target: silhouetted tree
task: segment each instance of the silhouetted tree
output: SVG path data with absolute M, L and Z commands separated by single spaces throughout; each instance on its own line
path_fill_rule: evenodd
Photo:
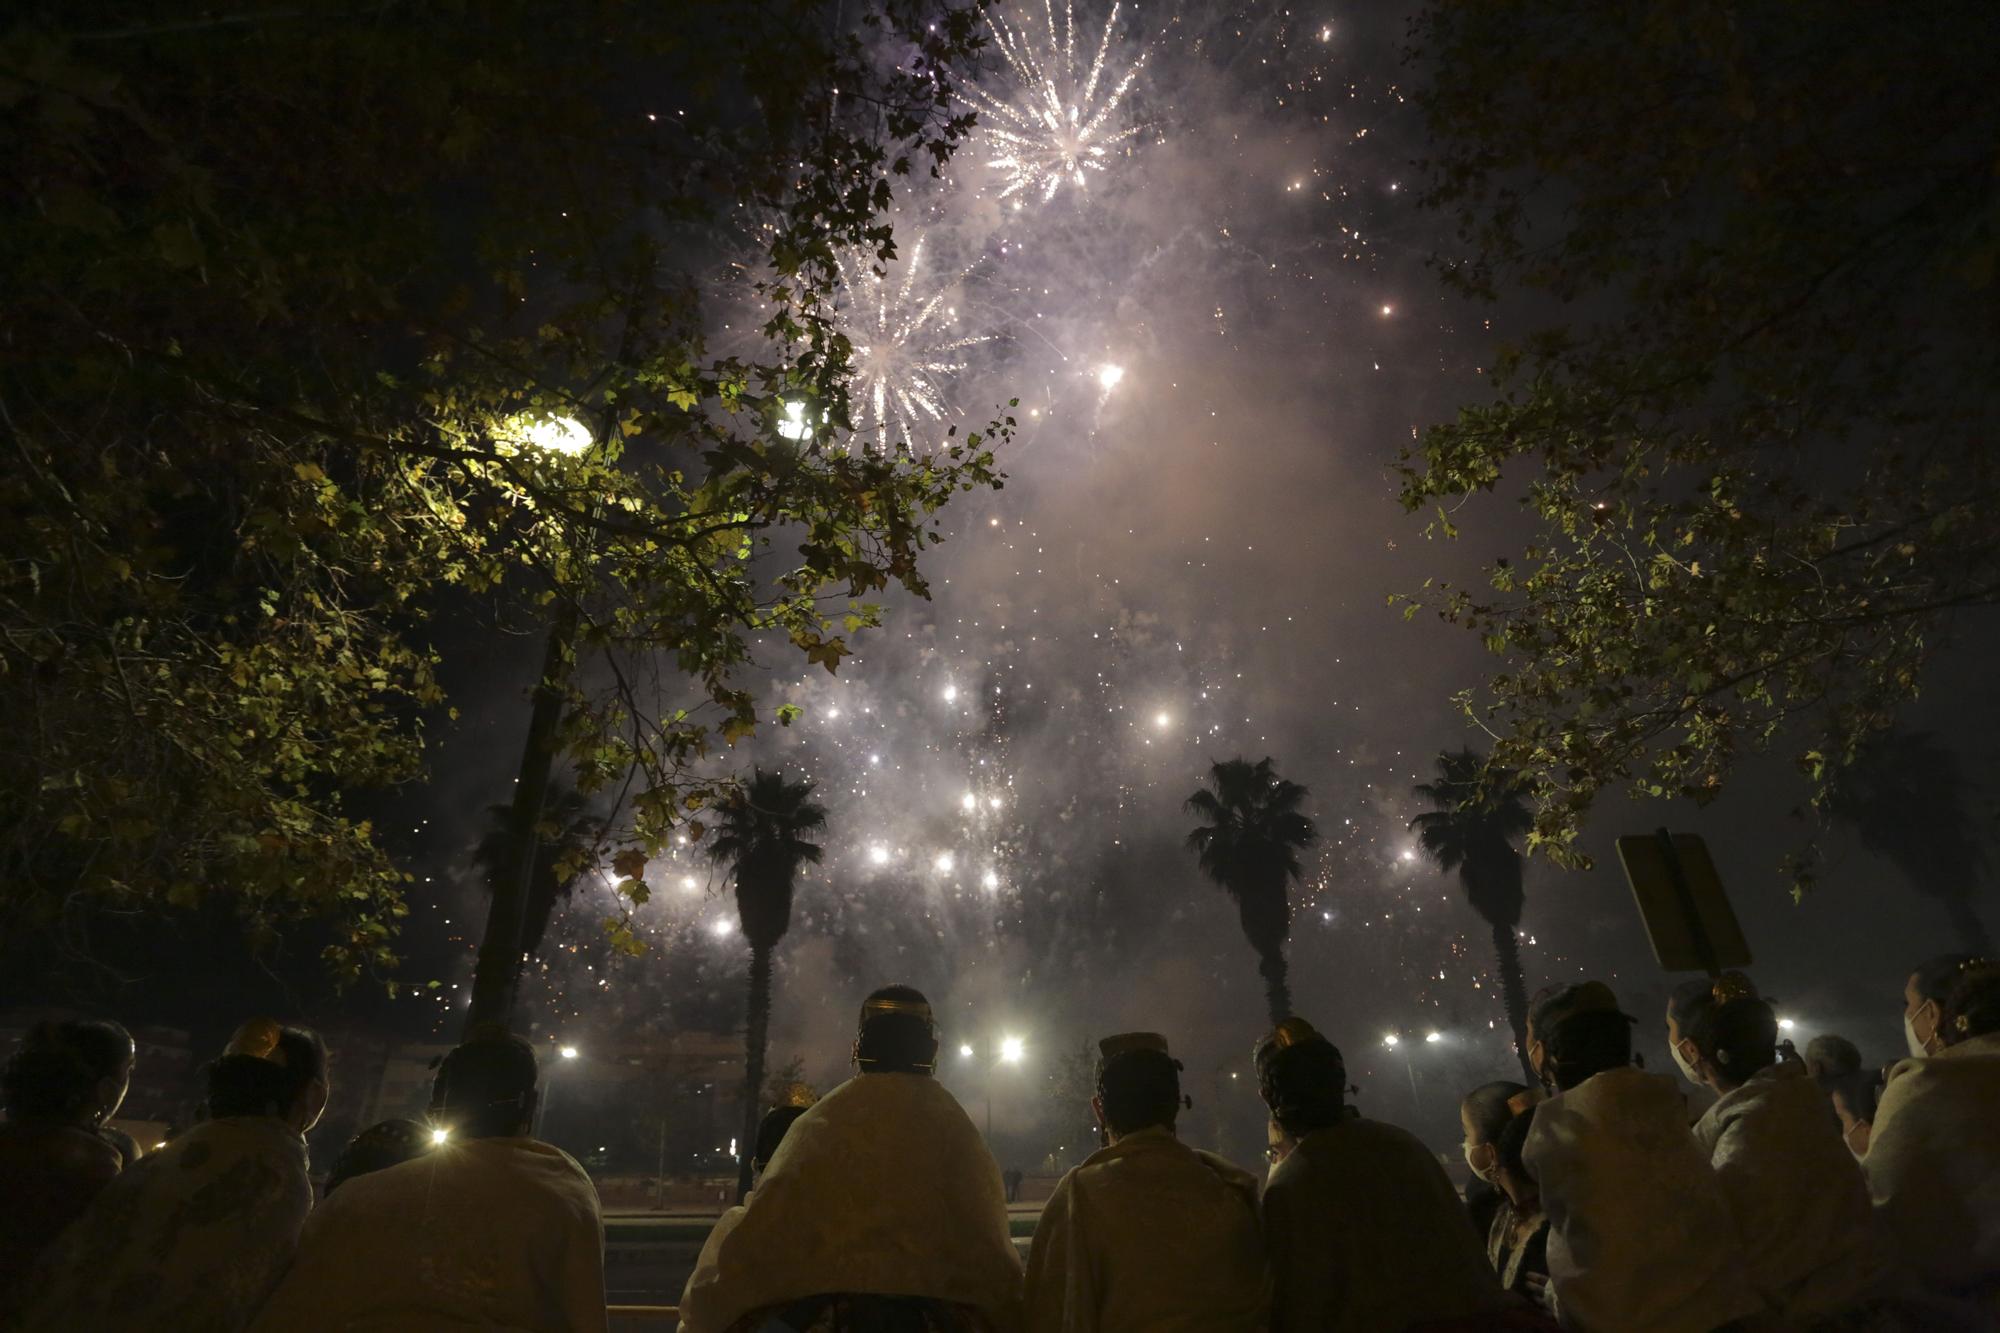
M 1244 934 L 1259 956 L 1271 1021 L 1276 1024 L 1291 1014 L 1285 954 L 1291 918 L 1288 886 L 1302 875 L 1298 852 L 1317 838 L 1314 822 L 1299 811 L 1308 789 L 1275 775 L 1270 757 L 1253 764 L 1242 757 L 1212 764 L 1209 787 L 1199 789 L 1185 801 L 1185 809 L 1205 821 L 1188 833 L 1185 846 L 1196 855 L 1201 870 L 1236 901 Z
M 1965 950 L 1984 956 L 1991 952 L 1991 934 L 1972 904 L 1984 869 L 1984 856 L 1972 833 L 1973 821 L 1966 804 L 1966 785 L 1957 756 L 1926 732 L 1891 732 L 1866 745 L 1853 762 L 1835 778 L 1821 808 L 1831 820 L 1854 830 L 1866 850 L 1892 863 L 1918 891 L 1939 901 L 1947 912 Z
M 1527 1001 L 1516 934 L 1524 906 L 1523 861 L 1513 842 L 1533 827 L 1533 817 L 1512 774 L 1486 775 L 1483 758 L 1467 748 L 1438 754 L 1435 780 L 1413 786 L 1413 793 L 1436 807 L 1410 821 L 1424 852 L 1442 873 L 1456 870 L 1468 902 L 1490 928 L 1505 1008 L 1521 1066 L 1531 1085 L 1536 1081 L 1526 1055 Z
M 588 851 L 602 835 L 602 822 L 589 814 L 587 798 L 567 785 L 554 785 L 547 795 L 538 828 L 539 838 L 528 899 L 524 905 L 520 946 L 523 954 L 533 954 L 542 942 L 558 899 L 567 899 L 584 870 L 589 868 Z M 474 860 L 481 868 L 490 892 L 496 876 L 517 873 L 519 865 L 510 804 L 487 806 L 488 827 L 474 851 Z
M 787 782 L 782 774 L 759 771 L 721 804 L 721 821 L 707 855 L 733 874 L 741 926 L 751 949 L 747 1010 L 743 1125 L 739 1140 L 739 1199 L 749 1191 L 749 1158 L 760 1120 L 771 996 L 772 952 L 790 928 L 796 874 L 801 865 L 819 863 L 823 849 L 805 836 L 826 827 L 826 809 L 810 799 L 815 784 L 808 781 Z

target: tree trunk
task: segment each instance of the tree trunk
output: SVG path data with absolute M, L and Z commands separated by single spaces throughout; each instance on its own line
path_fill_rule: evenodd
M 1528 1085 L 1534 1087 L 1540 1084 L 1527 1055 L 1527 1000 L 1515 927 L 1494 922 L 1491 927 L 1505 1010 L 1514 1038 L 1516 1054 Z
M 749 980 L 746 1031 L 746 1075 L 741 1133 L 738 1139 L 739 1168 L 737 1202 L 741 1202 L 751 1188 L 751 1159 L 762 1115 L 761 1109 L 771 996 L 772 959 L 769 947 L 753 947 Z
M 1262 954 L 1259 971 L 1264 978 L 1267 1003 L 1273 1028 L 1292 1015 L 1292 1003 L 1288 983 L 1288 965 L 1281 948 Z
M 495 1023 L 511 1029 L 522 957 L 522 934 L 526 905 L 531 894 L 539 848 L 538 828 L 554 762 L 555 733 L 561 718 L 570 648 L 577 622 L 573 604 L 564 601 L 550 630 L 542 670 L 534 692 L 530 723 L 509 815 L 509 834 L 516 863 L 493 877 L 493 891 L 477 956 L 465 1031 L 468 1035 L 481 1024 Z
M 1984 922 L 1965 897 L 1953 897 L 1944 903 L 1964 951 L 1979 957 L 1989 957 L 1993 954 L 1991 937 Z

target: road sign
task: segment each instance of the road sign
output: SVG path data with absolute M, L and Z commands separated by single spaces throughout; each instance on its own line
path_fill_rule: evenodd
M 1616 846 L 1659 965 L 1666 971 L 1700 971 L 1717 976 L 1723 969 L 1746 967 L 1753 961 L 1751 952 L 1703 839 L 1695 835 L 1671 835 L 1663 828 L 1651 835 L 1620 836 Z

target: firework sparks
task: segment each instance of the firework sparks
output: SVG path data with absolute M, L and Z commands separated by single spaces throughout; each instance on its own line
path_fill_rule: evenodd
M 1139 134 L 1141 126 L 1118 127 L 1112 118 L 1143 66 L 1143 54 L 1113 84 L 1103 76 L 1121 5 L 1114 5 L 1087 69 L 1078 59 L 1073 8 L 1067 0 L 1059 24 L 1051 0 L 1044 0 L 1046 40 L 1031 21 L 1017 28 L 990 11 L 988 17 L 995 41 L 1019 84 L 1014 97 L 1006 99 L 973 84 L 966 89 L 997 149 L 990 163 L 1007 174 L 1000 198 L 1038 192 L 1043 203 L 1053 199 L 1065 181 L 1087 189 L 1086 171 L 1104 172 L 1111 149 Z
M 841 313 L 840 330 L 853 346 L 852 404 L 856 431 L 883 450 L 893 443 L 914 448 L 922 431 L 956 413 L 945 392 L 949 381 L 967 368 L 962 352 L 991 339 L 988 335 L 958 336 L 953 328 L 958 312 L 945 301 L 952 287 L 972 271 L 970 266 L 926 296 L 919 280 L 926 240 L 919 236 L 898 279 L 874 273 L 872 257 L 862 252 L 837 260 L 840 281 L 850 299 Z

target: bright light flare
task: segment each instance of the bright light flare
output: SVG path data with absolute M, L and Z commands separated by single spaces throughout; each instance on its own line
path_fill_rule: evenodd
M 449 1129 L 444 1127 L 435 1127 L 430 1132 L 430 1141 L 434 1146 L 444 1144 L 449 1137 Z
M 1794 1020 L 1788 1017 L 1778 1018 L 1778 1026 L 1781 1031 L 1790 1032 L 1794 1030 L 1796 1025 Z
M 1424 1039 L 1427 1044 L 1437 1044 L 1443 1040 L 1443 1034 L 1435 1029 L 1427 1032 Z
M 958 696 L 958 691 L 955 685 L 949 684 L 944 687 L 942 693 L 943 699 L 948 703 L 955 702 Z
M 997 871 L 989 868 L 982 876 L 982 886 L 989 891 L 996 891 L 1000 886 L 1000 877 Z
M 565 1060 L 573 1060 L 578 1058 L 580 1053 L 577 1047 L 573 1045 L 564 1045 L 559 1050 L 559 1056 Z
M 959 1053 L 961 1058 L 968 1059 L 972 1058 L 975 1053 L 973 1045 L 968 1044 L 961 1044 L 959 1048 Z
M 975 794 L 968 792 L 962 796 L 961 803 L 962 809 L 968 812 L 976 811 L 979 802 Z
M 1393 1048 L 1399 1046 L 1400 1042 L 1400 1038 L 1394 1033 L 1384 1035 L 1383 1042 L 1384 1047 Z
M 955 858 L 952 852 L 946 851 L 938 854 L 934 860 L 934 867 L 939 873 L 948 874 L 952 872 L 955 866 Z
M 503 427 L 503 434 L 511 438 L 514 443 L 538 450 L 569 457 L 581 455 L 589 450 L 594 442 L 589 429 L 573 417 L 563 415 L 540 417 L 525 415 L 510 417 Z
M 783 415 L 775 428 L 781 437 L 795 442 L 810 439 L 814 432 L 814 425 L 806 418 L 806 405 L 802 402 L 794 400 L 784 403 Z
M 868 858 L 871 864 L 878 866 L 886 865 L 890 859 L 889 849 L 885 845 L 877 844 L 868 848 Z
M 1023 1039 L 1014 1036 L 1004 1037 L 1000 1045 L 1000 1058 L 1004 1063 L 1015 1064 L 1020 1063 L 1024 1057 L 1025 1047 Z
M 1170 725 L 1172 720 L 1170 714 L 1164 711 L 1156 713 L 1154 720 L 1154 725 L 1159 729 L 1165 729 Z
M 1097 375 L 1098 380 L 1102 388 L 1108 392 L 1116 388 L 1124 378 L 1125 374 L 1123 367 L 1115 364 L 1107 364 L 1099 368 Z
M 727 938 L 735 931 L 735 923 L 727 918 L 718 918 L 711 927 L 712 933 L 718 938 Z

